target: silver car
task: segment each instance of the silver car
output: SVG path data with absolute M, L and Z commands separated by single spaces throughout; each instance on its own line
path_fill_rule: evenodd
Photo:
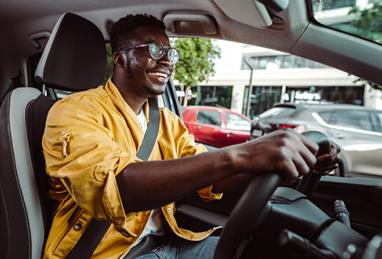
M 277 104 L 257 117 L 252 124 L 251 131 L 252 138 L 255 138 L 265 133 L 282 128 L 291 128 L 301 133 L 310 130 L 318 130 L 328 135 L 330 139 L 339 145 L 342 149 L 342 156 L 343 164 L 337 172 L 341 176 L 353 176 L 357 175 L 370 176 L 382 176 L 382 111 L 357 105 L 343 104 L 330 104 L 284 103 L 282 104 Z

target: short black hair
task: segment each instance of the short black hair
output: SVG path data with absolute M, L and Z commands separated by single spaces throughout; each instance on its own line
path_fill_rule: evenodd
M 122 48 L 127 40 L 134 35 L 134 30 L 139 27 L 146 26 L 153 26 L 158 27 L 165 30 L 165 26 L 163 22 L 155 17 L 151 15 L 145 14 L 140 14 L 132 15 L 134 14 L 129 14 L 115 22 L 111 28 L 110 33 L 110 40 L 112 51 L 113 53 L 117 51 Z

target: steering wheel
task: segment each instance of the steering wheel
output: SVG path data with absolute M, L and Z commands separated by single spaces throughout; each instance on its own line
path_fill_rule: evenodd
M 280 175 L 276 173 L 258 174 L 251 180 L 246 189 L 232 211 L 224 227 L 214 254 L 214 259 L 230 259 L 234 258 L 238 248 L 243 239 L 251 233 L 252 227 L 262 223 L 257 221 L 259 221 L 264 208 L 266 204 L 276 189 L 280 184 L 282 179 Z M 319 153 L 322 152 L 322 148 L 326 149 L 328 141 L 326 135 L 317 131 L 310 131 L 309 133 L 305 134 L 308 138 L 315 142 L 319 145 Z

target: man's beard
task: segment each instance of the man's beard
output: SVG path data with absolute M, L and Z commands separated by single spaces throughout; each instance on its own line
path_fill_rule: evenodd
M 151 97 L 160 95 L 164 93 L 165 91 L 165 87 L 162 89 L 156 89 L 147 84 L 144 84 L 144 89 L 147 94 Z M 128 76 L 131 80 L 133 77 L 134 73 L 131 68 L 130 62 L 127 62 L 125 70 L 126 68 Z M 166 84 L 167 86 L 167 83 Z
M 164 90 L 160 89 L 156 89 L 146 84 L 145 83 L 144 87 L 146 91 L 147 94 L 151 96 L 155 96 L 163 94 L 165 90 L 165 88 L 162 89 Z

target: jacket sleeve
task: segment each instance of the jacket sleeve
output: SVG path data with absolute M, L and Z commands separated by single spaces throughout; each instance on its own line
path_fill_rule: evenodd
M 69 101 L 62 100 L 55 104 L 48 115 L 42 144 L 46 163 L 46 170 L 49 176 L 60 180 L 78 205 L 97 219 L 107 219 L 116 224 L 123 224 L 126 217 L 118 189 L 116 179 L 116 175 L 120 172 L 130 163 L 138 160 L 136 156 L 127 153 L 113 140 L 113 136 L 109 130 L 103 126 L 102 122 L 103 118 L 101 114 L 97 109 L 84 99 L 76 100 L 71 100 L 69 97 Z

